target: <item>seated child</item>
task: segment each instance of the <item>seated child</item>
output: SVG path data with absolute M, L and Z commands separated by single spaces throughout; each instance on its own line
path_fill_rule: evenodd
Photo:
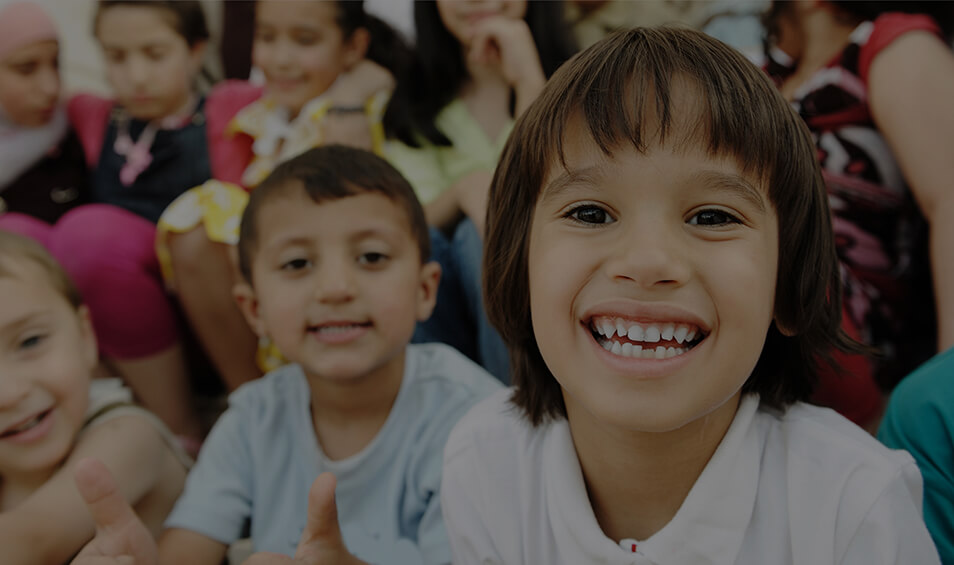
M 94 536 L 94 524 L 71 478 L 73 466 L 79 458 L 92 456 L 102 461 L 116 478 L 122 498 L 133 508 L 150 532 L 157 533 L 183 487 L 189 461 L 168 430 L 151 414 L 131 403 L 131 394 L 115 379 L 90 379 L 97 362 L 97 349 L 86 306 L 63 271 L 37 242 L 6 232 L 0 232 L 0 407 L 0 541 L 4 564 L 63 564 Z
M 954 461 L 954 378 L 954 349 L 950 349 L 934 357 L 901 381 L 892 394 L 878 432 L 878 438 L 888 447 L 907 450 L 916 460 L 924 480 L 924 519 L 938 549 L 943 563 L 954 563 Z
M 454 563 L 559 564 L 602 563 L 669 564 L 937 564 L 939 559 L 920 515 L 921 479 L 910 455 L 888 449 L 832 410 L 804 405 L 815 381 L 815 361 L 833 347 L 859 348 L 840 331 L 839 276 L 826 193 L 807 129 L 765 75 L 733 49 L 695 30 L 633 29 L 599 42 L 559 70 L 518 124 L 505 150 L 490 196 L 484 281 L 490 318 L 512 350 L 515 390 L 497 393 L 462 419 L 447 441 L 441 493 Z
M 372 563 L 450 563 L 450 554 L 440 510 L 439 492 L 442 452 L 449 430 L 470 407 L 498 387 L 497 381 L 456 351 L 442 344 L 407 345 L 417 321 L 430 315 L 441 271 L 435 262 L 427 262 L 429 239 L 423 211 L 408 183 L 385 160 L 362 150 L 333 145 L 310 150 L 278 166 L 251 195 L 243 216 L 238 249 L 243 282 L 234 292 L 249 322 L 259 335 L 269 337 L 291 363 L 239 388 L 230 398 L 230 407 L 213 428 L 158 544 L 158 563 L 220 564 L 228 545 L 240 538 L 248 522 L 254 550 L 293 555 L 306 522 L 309 487 L 320 473 L 330 471 L 339 478 L 335 492 L 344 544 L 359 558 Z M 139 545 L 108 542 L 111 529 L 106 521 L 102 536 L 81 555 L 93 564 L 97 558 L 139 555 Z M 93 472 L 77 477 L 95 495 L 98 475 Z M 150 547 L 151 562 L 138 558 L 140 565 L 155 563 L 156 548 Z
M 70 129 L 65 108 L 60 103 L 60 78 L 58 69 L 59 37 L 55 24 L 42 8 L 33 2 L 15 1 L 0 6 L 0 219 L 0 229 L 30 235 L 35 231 L 44 232 L 41 222 L 55 222 L 63 213 L 86 200 L 86 170 L 82 148 L 76 136 Z

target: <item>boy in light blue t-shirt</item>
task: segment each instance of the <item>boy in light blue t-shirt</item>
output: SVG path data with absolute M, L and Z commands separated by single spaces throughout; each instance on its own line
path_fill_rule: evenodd
M 256 333 L 271 340 L 291 363 L 239 388 L 230 398 L 230 406 L 210 434 L 156 548 L 147 536 L 135 538 L 135 518 L 126 514 L 104 471 L 91 462 L 77 470 L 77 481 L 99 526 L 97 536 L 74 561 L 77 565 L 130 556 L 140 565 L 183 563 L 219 565 L 228 548 L 248 527 L 255 551 L 277 554 L 253 556 L 254 562 L 287 562 L 287 558 L 339 552 L 336 562 L 450 564 L 450 551 L 441 515 L 439 490 L 443 448 L 452 426 L 471 406 L 500 387 L 496 380 L 455 350 L 440 344 L 408 345 L 417 320 L 427 319 L 434 305 L 441 268 L 427 259 L 429 239 L 423 212 L 410 186 L 388 163 L 369 152 L 338 146 L 322 146 L 280 165 L 253 193 L 243 216 L 238 251 L 243 280 L 234 295 Z

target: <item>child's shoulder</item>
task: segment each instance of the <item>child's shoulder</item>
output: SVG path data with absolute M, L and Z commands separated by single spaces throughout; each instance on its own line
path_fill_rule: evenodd
M 503 386 L 484 369 L 450 346 L 440 343 L 427 343 L 407 345 L 407 358 L 405 364 L 405 377 L 408 389 L 414 391 L 415 395 L 436 395 L 448 401 L 456 399 L 470 403 L 485 398 Z
M 512 403 L 513 387 L 498 390 L 471 408 L 460 420 L 451 433 L 445 449 L 445 466 L 457 460 L 465 461 L 478 454 L 481 460 L 489 462 L 500 462 L 518 453 L 531 458 L 542 443 L 542 439 L 555 427 L 565 426 L 565 422 L 548 422 L 536 427 L 530 425 L 517 406 Z M 490 453 L 497 453 L 506 457 L 492 457 Z
M 887 448 L 870 434 L 831 409 L 800 403 L 796 403 L 783 413 L 760 409 L 759 417 L 767 431 L 766 440 L 768 446 L 783 447 L 792 455 L 812 456 L 806 461 L 828 467 L 839 464 L 854 467 L 863 466 L 894 472 L 911 461 L 910 454 Z M 833 458 L 827 459 L 823 454 L 830 454 Z
M 922 485 L 920 473 L 912 456 L 905 451 L 889 449 L 868 433 L 832 410 L 798 403 L 782 414 L 760 410 L 758 416 L 762 445 L 762 482 L 784 488 L 786 492 L 797 493 L 803 507 L 852 509 L 866 511 L 884 497 L 904 493 L 919 504 Z
M 262 377 L 246 383 L 242 385 L 229 395 L 228 399 L 229 409 L 254 413 L 258 418 L 271 414 L 281 415 L 288 414 L 291 407 L 301 403 L 303 398 L 310 398 L 309 387 L 303 371 L 299 365 L 291 363 L 279 367 L 267 373 Z

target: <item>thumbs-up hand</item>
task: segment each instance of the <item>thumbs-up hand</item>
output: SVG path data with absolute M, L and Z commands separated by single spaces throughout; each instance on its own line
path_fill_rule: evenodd
M 368 565 L 352 555 L 347 549 L 343 541 L 338 522 L 337 509 L 334 495 L 336 483 L 334 475 L 330 473 L 324 473 L 318 476 L 310 488 L 307 521 L 299 542 L 294 559 L 281 555 L 265 553 L 254 554 L 243 565 Z
M 80 461 L 75 468 L 74 477 L 77 487 L 89 510 L 96 526 L 96 535 L 79 553 L 71 563 L 75 565 L 158 565 L 157 547 L 151 533 L 140 520 L 118 489 L 114 479 L 108 469 L 100 461 L 89 458 Z

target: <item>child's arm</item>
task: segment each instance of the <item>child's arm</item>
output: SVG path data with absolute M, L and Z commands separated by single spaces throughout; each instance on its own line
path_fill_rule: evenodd
M 373 117 L 368 115 L 366 107 L 372 96 L 381 91 L 394 91 L 394 78 L 384 67 L 365 59 L 340 76 L 328 93 L 332 101 L 331 110 L 324 116 L 322 124 L 325 144 L 337 143 L 374 151 L 374 138 L 371 127 Z
M 72 563 L 76 565 L 125 565 L 131 561 L 137 565 L 178 564 L 183 563 L 219 565 L 227 552 L 225 546 L 201 535 L 184 530 L 169 530 L 163 533 L 158 546 L 151 534 L 132 509 L 121 493 L 109 471 L 101 462 L 89 458 L 77 465 L 75 476 L 78 489 L 82 496 L 96 525 L 96 535 L 83 549 Z
M 471 42 L 471 46 L 468 56 L 471 64 L 498 66 L 504 78 L 514 90 L 516 100 L 514 112 L 515 116 L 521 115 L 537 97 L 544 87 L 546 80 L 531 31 L 524 20 L 499 17 L 491 17 L 480 22 L 480 26 Z
M 954 118 L 950 103 L 954 98 L 954 55 L 940 39 L 928 32 L 909 32 L 898 38 L 875 57 L 869 71 L 869 102 L 874 120 L 888 142 L 920 207 L 930 226 L 930 259 L 934 282 L 940 351 L 954 345 L 954 222 L 949 221 L 954 213 Z
M 84 434 L 62 468 L 49 480 L 19 506 L 0 515 L 0 546 L 6 562 L 22 565 L 43 564 L 58 565 L 64 563 L 80 549 L 94 534 L 94 523 L 72 480 L 72 471 L 82 457 L 94 457 L 101 460 L 119 482 L 122 496 L 134 504 L 153 490 L 161 478 L 161 474 L 166 467 L 163 463 L 170 455 L 167 447 L 154 426 L 145 418 L 127 414 L 94 427 Z

